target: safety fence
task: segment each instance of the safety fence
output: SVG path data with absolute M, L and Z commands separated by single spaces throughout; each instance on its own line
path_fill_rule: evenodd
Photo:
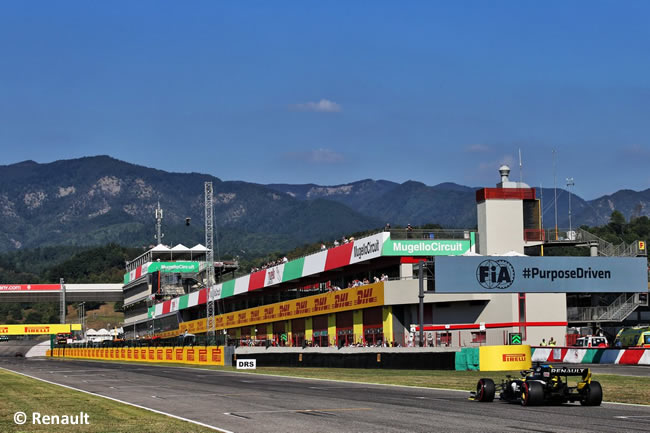
M 638 348 L 621 349 L 611 348 L 584 348 L 556 347 L 551 348 L 547 347 L 536 347 L 532 349 L 532 362 L 556 362 L 582 364 L 612 364 L 635 365 L 650 365 L 650 349 Z
M 55 348 L 47 351 L 47 357 L 78 359 L 124 361 L 158 363 L 178 363 L 200 365 L 231 365 L 230 360 L 226 360 L 223 346 L 201 346 L 197 347 L 146 347 L 136 348 L 132 347 L 112 348 Z

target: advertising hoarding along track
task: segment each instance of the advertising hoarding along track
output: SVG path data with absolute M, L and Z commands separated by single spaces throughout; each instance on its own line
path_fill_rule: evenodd
M 647 274 L 647 261 L 645 257 L 516 257 L 509 256 L 450 257 L 441 256 L 436 258 L 435 267 L 435 292 L 440 293 L 558 293 L 598 292 L 646 292 L 648 287 Z

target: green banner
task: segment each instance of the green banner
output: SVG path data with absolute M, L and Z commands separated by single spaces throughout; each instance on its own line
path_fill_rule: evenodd
M 461 255 L 470 251 L 470 240 L 437 240 L 433 239 L 407 240 L 389 240 L 384 243 L 382 251 L 382 256 L 416 256 Z
M 153 262 L 147 263 L 139 267 L 140 271 L 137 269 L 125 274 L 124 277 L 124 283 L 125 285 L 138 278 L 142 275 L 145 275 L 149 273 L 160 271 L 164 273 L 198 273 L 200 262 L 190 261 L 179 261 L 177 262 Z
M 199 262 L 153 262 L 149 265 L 147 273 L 155 272 L 159 270 L 164 273 L 195 273 L 199 272 Z

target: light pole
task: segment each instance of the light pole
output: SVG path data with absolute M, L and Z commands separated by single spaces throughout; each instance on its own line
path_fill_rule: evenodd
M 78 309 L 79 319 L 81 326 L 81 330 L 83 339 L 85 340 L 85 302 L 82 302 L 78 304 Z
M 571 191 L 569 187 L 575 186 L 574 185 L 574 179 L 572 178 L 566 178 L 566 182 L 567 188 L 569 195 L 569 210 L 568 214 L 569 218 L 569 237 L 573 237 L 572 228 L 572 220 L 571 199 Z M 569 239 L 572 240 L 574 239 Z
M 553 154 L 553 165 L 554 187 L 554 197 L 555 219 L 555 239 L 557 242 L 558 238 L 558 233 L 557 210 L 557 192 L 556 169 L 556 150 L 554 149 L 552 150 Z

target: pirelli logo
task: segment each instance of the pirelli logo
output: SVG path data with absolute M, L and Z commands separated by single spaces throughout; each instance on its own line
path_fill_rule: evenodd
M 41 333 L 46 334 L 50 332 L 50 327 L 48 326 L 26 326 L 25 329 L 25 333 Z
M 503 354 L 502 357 L 503 362 L 519 362 L 526 361 L 526 354 L 521 353 L 523 354 Z

